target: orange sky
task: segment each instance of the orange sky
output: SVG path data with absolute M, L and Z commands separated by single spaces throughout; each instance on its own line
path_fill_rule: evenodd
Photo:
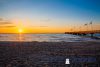
M 31 22 L 27 20 L 25 21 L 24 19 L 24 21 L 20 19 L 21 20 L 14 20 L 16 19 L 11 20 L 7 21 L 9 20 L 3 20 L 5 19 L 1 20 L 0 21 L 0 33 L 19 33 L 20 28 L 22 31 L 23 29 L 22 33 L 65 33 L 63 32 L 70 30 L 64 26 L 65 27 L 61 26 L 56 26 L 50 25 L 48 26 L 44 25 L 44 26 L 41 24 L 36 24 L 38 23 L 31 24 Z M 36 22 L 40 23 L 41 22 L 35 21 Z
M 22 22 L 24 21 L 18 20 L 15 21 L 15 20 L 10 21 L 6 20 L 2 19 L 4 20 L 0 20 L 0 33 L 20 33 L 20 30 L 23 31 L 21 33 L 63 33 L 67 31 L 80 31 L 87 30 L 87 29 L 88 28 L 88 30 L 92 30 L 91 29 L 91 26 L 89 25 L 87 26 L 89 27 L 82 25 L 78 25 L 74 27 L 75 26 L 37 26 L 39 25 L 35 26 L 34 27 L 35 23 L 34 24 L 33 26 L 30 22 L 26 21 L 25 21 L 23 22 L 27 22 L 28 23 L 24 23 Z M 93 24 L 93 29 L 96 30 L 100 30 L 100 24 Z
M 64 33 L 65 31 L 65 29 L 63 28 L 43 28 L 39 27 L 35 28 L 16 28 L 18 27 L 10 28 L 6 28 L 8 27 L 4 28 L 0 28 L 0 33 L 19 33 L 19 30 L 21 29 L 22 31 L 22 33 Z

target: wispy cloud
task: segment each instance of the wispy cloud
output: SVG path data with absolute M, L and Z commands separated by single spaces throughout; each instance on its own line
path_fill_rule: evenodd
M 13 23 L 7 20 L 5 20 L 2 18 L 0 18 L 0 25 L 7 25 L 5 24 L 9 25 L 7 24 L 13 24 Z
M 6 21 L 0 21 L 0 25 L 11 24 L 13 23 Z
M 0 28 L 13 28 L 17 26 L 15 26 L 11 25 L 13 26 L 0 26 Z
M 11 24 L 12 24 L 12 22 L 5 20 L 1 18 L 0 19 L 0 25 Z
M 3 18 L 0 18 L 0 21 L 3 21 Z
M 14 26 L 12 22 L 5 20 L 2 18 L 0 18 L 0 28 L 12 28 L 17 26 Z

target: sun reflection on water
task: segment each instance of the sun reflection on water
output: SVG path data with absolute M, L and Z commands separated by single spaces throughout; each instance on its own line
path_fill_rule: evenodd
M 18 35 L 19 41 L 24 41 L 24 34 L 20 33 L 19 32 L 19 37 Z

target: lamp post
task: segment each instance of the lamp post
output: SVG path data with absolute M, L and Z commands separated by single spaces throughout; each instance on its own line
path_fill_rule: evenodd
M 92 20 L 90 23 L 91 27 L 91 31 L 93 31 Z
M 93 37 L 93 33 L 94 35 L 93 30 L 92 21 L 90 22 L 91 28 L 91 33 L 92 31 L 91 36 L 92 37 Z

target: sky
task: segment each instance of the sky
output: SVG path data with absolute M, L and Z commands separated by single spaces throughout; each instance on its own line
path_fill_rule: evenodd
M 87 30 L 86 28 L 89 30 L 91 30 L 89 22 L 90 23 L 92 20 L 93 29 L 97 29 L 100 30 L 100 0 L 0 0 L 0 33 L 18 33 L 19 30 L 23 30 L 24 33 L 64 33 L 66 31 L 72 31 Z M 88 24 L 87 27 L 83 26 L 85 25 L 83 24 Z

